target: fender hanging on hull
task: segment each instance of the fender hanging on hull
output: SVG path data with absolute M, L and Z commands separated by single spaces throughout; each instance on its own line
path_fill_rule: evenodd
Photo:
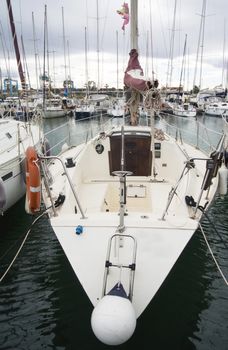
M 4 183 L 1 177 L 0 178 L 0 212 L 2 212 L 6 204 L 6 193 Z

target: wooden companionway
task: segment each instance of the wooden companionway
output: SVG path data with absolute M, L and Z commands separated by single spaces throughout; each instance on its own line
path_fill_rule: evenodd
M 125 133 L 124 138 L 124 151 L 125 169 L 123 169 L 127 171 L 131 171 L 133 176 L 151 176 L 152 162 L 151 139 L 151 135 L 148 133 L 137 133 L 139 134 L 131 133 Z M 113 171 L 117 171 L 121 169 L 121 133 L 113 133 L 110 137 L 109 165 L 111 176 Z

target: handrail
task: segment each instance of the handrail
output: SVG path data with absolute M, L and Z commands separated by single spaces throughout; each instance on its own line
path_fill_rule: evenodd
M 83 219 L 85 219 L 86 218 L 83 211 L 81 206 L 76 192 L 74 188 L 73 184 L 69 175 L 66 167 L 63 161 L 60 157 L 54 156 L 49 156 L 39 155 L 39 158 L 42 160 L 51 160 L 56 159 L 60 161 L 64 170 L 64 173 L 67 177 L 70 187 L 75 198 L 77 204 L 81 213 Z
M 207 134 L 208 130 L 209 131 L 211 135 L 212 133 L 217 136 L 222 136 L 222 132 L 219 132 L 206 127 L 205 125 L 197 121 L 191 120 L 188 121 L 191 123 L 196 123 L 197 129 L 192 131 L 187 130 L 182 128 L 179 126 L 173 125 L 169 123 L 160 115 L 160 122 L 165 129 L 165 131 L 168 127 L 172 129 L 174 134 L 177 130 L 181 137 L 181 141 L 183 141 L 187 138 L 183 136 L 188 134 L 188 144 L 190 144 L 195 147 L 200 149 L 208 154 L 212 151 L 216 149 L 216 141 L 213 142 L 215 143 L 213 146 Z M 167 131 L 168 135 L 169 134 L 171 133 Z M 207 137 L 206 139 L 205 135 L 206 133 Z M 175 137 L 174 135 L 172 136 Z
M 44 133 L 44 137 L 51 137 L 51 135 L 55 135 L 58 130 L 63 130 L 67 128 L 66 133 L 65 131 L 61 131 L 63 137 L 59 144 L 51 145 L 51 149 L 57 149 L 56 154 L 58 154 L 62 151 L 56 148 L 68 140 L 69 146 L 77 145 L 83 142 L 87 143 L 91 139 L 100 131 L 109 132 L 114 125 L 113 121 L 123 124 L 123 117 L 120 121 L 113 117 L 105 118 L 103 114 L 97 114 L 88 118 L 76 119 L 74 123 L 74 127 L 72 129 L 72 119 L 70 119 L 65 123 L 55 128 Z M 173 116 L 171 117 L 178 121 L 176 125 L 169 122 L 163 116 L 159 115 L 159 126 L 165 131 L 167 135 L 171 135 L 175 138 L 176 131 L 178 131 L 178 137 L 182 143 L 186 141 L 193 146 L 200 149 L 208 154 L 216 149 L 216 140 L 223 133 L 208 128 L 200 122 L 190 119 L 189 118 L 188 123 L 195 123 L 194 128 L 189 128 L 187 130 L 180 126 L 181 122 L 180 117 Z M 142 117 L 139 121 L 140 125 L 150 126 L 150 120 L 148 120 L 149 123 L 145 124 L 145 117 Z M 81 128 L 85 122 L 92 122 L 87 128 Z M 212 133 L 215 137 L 211 138 Z M 127 120 L 127 116 L 124 118 Z
M 12 136 L 12 140 L 15 140 L 16 137 L 17 142 L 10 145 L 8 147 L 1 150 L 0 149 L 0 154 L 2 154 L 6 152 L 12 151 L 14 148 L 18 147 L 18 143 L 22 143 L 26 141 L 30 136 L 33 137 L 31 130 L 28 131 L 26 126 L 25 128 L 23 124 L 24 129 L 26 132 L 23 136 L 23 138 L 20 137 L 22 137 L 20 129 L 21 126 L 19 124 L 16 130 L 15 128 L 15 131 L 11 131 L 10 134 Z M 5 137 L 0 138 L 0 142 L 2 143 L 2 141 L 7 140 L 7 141 L 9 140 L 7 136 L 3 136 Z M 8 132 L 8 130 L 6 127 L 6 132 Z M 33 143 L 34 145 L 34 142 Z
M 108 245 L 105 264 L 105 270 L 103 279 L 102 296 L 103 298 L 106 294 L 107 283 L 109 272 L 110 267 L 117 268 L 126 268 L 130 269 L 129 286 L 129 291 L 128 296 L 130 301 L 132 301 L 133 295 L 134 283 L 136 264 L 137 242 L 134 236 L 119 233 L 120 234 L 115 234 L 111 236 L 109 240 Z M 112 244 L 112 240 L 114 239 L 118 239 L 122 241 L 125 237 L 126 240 L 127 238 L 132 239 L 134 245 L 133 247 L 132 260 L 132 264 L 127 265 L 117 264 L 113 264 L 110 260 Z M 121 283 L 120 279 L 118 283 Z
M 114 118 L 110 118 L 103 120 L 101 115 L 93 115 L 92 117 L 75 120 L 74 128 L 72 128 L 72 120 L 70 119 L 65 123 L 55 128 L 44 133 L 44 137 L 50 141 L 51 136 L 56 134 L 59 130 L 64 130 L 65 127 L 66 129 L 62 139 L 56 144 L 51 145 L 51 150 L 55 149 L 62 144 L 68 140 L 70 146 L 74 145 L 74 146 L 84 142 L 86 143 L 101 131 L 106 132 L 111 130 L 112 124 Z M 91 127 L 80 129 L 80 126 L 84 124 L 86 120 L 87 124 L 90 120 L 91 124 Z M 56 154 L 60 154 L 61 150 L 56 152 Z M 92 124 L 93 121 L 97 122 L 97 124 Z M 72 139 L 75 142 L 71 142 Z

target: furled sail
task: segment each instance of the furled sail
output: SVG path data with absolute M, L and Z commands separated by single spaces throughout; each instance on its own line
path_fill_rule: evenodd
M 151 97 L 154 92 L 154 87 L 157 87 L 158 82 L 157 81 L 152 84 L 151 81 L 147 80 L 144 76 L 142 67 L 140 65 L 138 58 L 138 53 L 136 49 L 131 49 L 129 56 L 130 56 L 124 78 L 124 83 L 127 87 L 131 89 L 131 96 L 127 103 L 131 116 L 130 121 L 131 125 L 138 125 L 138 109 L 140 102 L 140 94 L 146 92 L 147 98 Z M 153 98 L 151 99 L 147 107 L 151 108 L 153 103 L 152 102 Z
M 129 54 L 130 58 L 129 59 L 127 68 L 125 72 L 124 81 L 124 83 L 127 87 L 135 89 L 139 91 L 145 91 L 151 88 L 152 86 L 151 82 L 147 80 L 146 79 L 143 74 L 143 69 L 142 69 L 138 59 L 138 53 L 136 49 L 132 49 Z

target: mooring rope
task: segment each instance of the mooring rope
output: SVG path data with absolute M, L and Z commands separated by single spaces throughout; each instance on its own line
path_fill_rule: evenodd
M 10 270 L 15 261 L 23 247 L 30 233 L 33 226 L 43 215 L 47 214 L 47 210 L 49 209 L 48 207 L 45 211 L 36 218 L 35 219 L 32 223 L 23 240 L 20 246 L 11 262 L 3 274 L 0 278 L 0 282 L 2 282 L 5 277 Z M 2 258 L 6 255 L 4 254 L 1 258 Z M 7 250 L 10 251 L 11 249 L 11 248 Z
M 208 241 L 201 224 L 199 224 L 199 226 L 201 230 L 201 232 L 204 238 L 206 244 L 211 255 L 218 270 L 226 285 L 228 286 L 228 281 L 225 276 L 215 257 Z

